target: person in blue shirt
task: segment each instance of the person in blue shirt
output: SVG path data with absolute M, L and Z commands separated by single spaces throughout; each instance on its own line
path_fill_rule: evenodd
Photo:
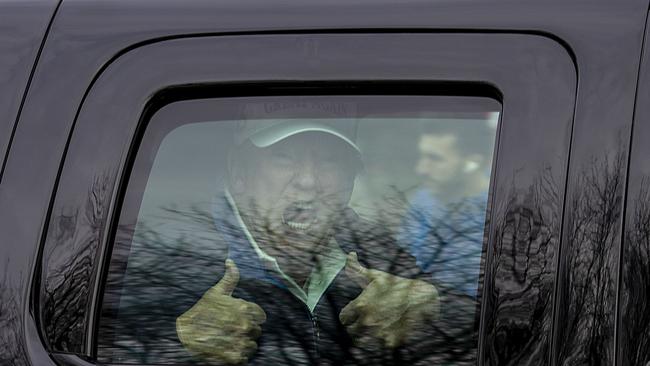
M 418 265 L 421 269 L 432 274 L 434 281 L 441 291 L 475 298 L 477 294 L 487 206 L 488 202 L 489 174 L 495 129 L 490 129 L 485 121 L 469 120 L 438 121 L 420 135 L 418 143 L 419 158 L 415 166 L 415 171 L 422 179 L 422 183 L 410 197 L 409 204 L 399 235 L 401 244 L 415 257 Z

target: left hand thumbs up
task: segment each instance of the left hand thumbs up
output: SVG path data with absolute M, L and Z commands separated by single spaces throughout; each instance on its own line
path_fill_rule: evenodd
M 438 292 L 434 286 L 424 281 L 404 278 L 377 270 L 369 269 L 360 264 L 356 252 L 348 253 L 345 271 L 347 276 L 356 284 L 360 286 L 363 290 L 359 296 L 344 307 L 339 315 L 339 319 L 357 344 L 378 345 L 389 348 L 394 348 L 400 346 L 415 332 L 431 327 L 430 321 L 434 319 L 437 313 L 439 305 Z
M 363 289 L 367 287 L 369 283 L 373 281 L 374 277 L 372 271 L 366 268 L 359 263 L 357 253 L 355 252 L 350 252 L 347 257 L 345 270 L 346 274 L 349 278 Z

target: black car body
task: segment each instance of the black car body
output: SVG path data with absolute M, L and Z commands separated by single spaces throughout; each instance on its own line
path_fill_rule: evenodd
M 650 63 L 646 45 L 648 1 L 512 1 L 508 0 L 374 1 L 251 1 L 11 0 L 0 2 L 0 151 L 3 157 L 0 188 L 0 365 L 91 365 L 97 362 L 97 331 L 103 281 L 131 164 L 150 111 L 173 100 L 199 98 L 205 91 L 214 96 L 257 96 L 299 92 L 306 86 L 333 94 L 352 86 L 367 94 L 491 95 L 504 105 L 493 178 L 476 363 L 483 365 L 644 365 L 650 361 L 650 198 L 648 191 L 650 168 Z M 101 193 L 95 191 L 101 176 Z

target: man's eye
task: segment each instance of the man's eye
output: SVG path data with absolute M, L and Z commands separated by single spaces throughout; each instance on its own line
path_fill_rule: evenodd
M 330 162 L 324 162 L 320 167 L 323 174 L 334 175 L 341 175 L 350 174 L 354 172 L 353 165 L 348 162 L 334 161 Z
M 322 161 L 325 163 L 340 163 L 344 160 L 344 156 L 343 156 L 336 154 L 333 154 L 322 157 Z
M 293 163 L 293 159 L 289 154 L 279 153 L 273 153 L 272 156 L 273 161 L 277 163 L 284 164 L 291 164 Z

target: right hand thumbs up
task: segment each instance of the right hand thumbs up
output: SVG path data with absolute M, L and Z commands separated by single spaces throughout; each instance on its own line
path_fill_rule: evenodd
M 261 324 L 266 321 L 266 314 L 257 304 L 240 299 L 231 296 L 239 281 L 239 271 L 233 260 L 227 259 L 225 265 L 225 274 L 192 308 L 177 318 L 176 323 L 177 334 L 184 347 L 197 356 L 205 360 L 229 365 L 244 364 L 256 352 L 257 346 L 256 340 L 261 334 Z

